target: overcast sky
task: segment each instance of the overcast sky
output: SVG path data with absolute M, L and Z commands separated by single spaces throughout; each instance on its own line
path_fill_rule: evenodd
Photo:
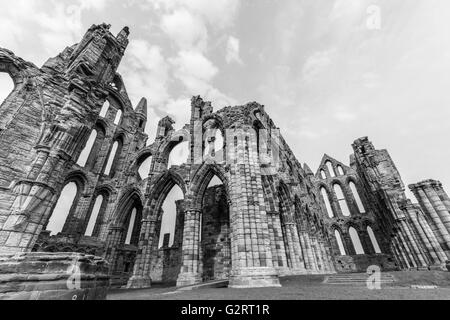
M 0 46 L 11 49 L 18 55 L 41 66 L 48 57 L 55 56 L 67 46 L 78 42 L 91 23 L 110 23 L 115 34 L 126 24 L 131 29 L 130 44 L 120 70 L 134 106 L 143 95 L 150 101 L 148 133 L 154 138 L 156 122 L 168 113 L 177 120 L 176 128 L 180 128 L 188 121 L 190 96 L 199 94 L 212 101 L 216 110 L 225 106 L 256 101 L 264 105 L 301 162 L 307 162 L 315 171 L 324 152 L 348 164 L 352 141 L 363 136 L 369 136 L 377 148 L 388 148 L 406 184 L 429 178 L 440 179 L 450 192 L 449 106 L 450 64 L 450 1 L 446 0 L 286 0 L 282 1 L 266 0 L 193 0 L 189 1 L 169 0 L 16 0 L 2 1 L 0 13 Z M 0 80 L 0 94 L 4 97 L 9 88 L 4 76 Z M 376 8 L 380 9 L 381 25 L 378 29 L 376 19 Z

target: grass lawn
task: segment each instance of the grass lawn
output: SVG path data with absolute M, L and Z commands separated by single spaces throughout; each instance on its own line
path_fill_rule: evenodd
M 397 279 L 396 283 L 383 286 L 381 290 L 370 290 L 364 287 L 323 284 L 324 276 L 306 276 L 286 277 L 281 279 L 282 288 L 246 289 L 211 288 L 177 292 L 175 288 L 154 288 L 139 290 L 114 290 L 108 295 L 108 300 L 345 300 L 403 300 L 407 299 L 420 300 L 450 300 L 450 272 L 393 272 L 392 274 Z M 439 285 L 438 289 L 412 289 L 410 285 Z

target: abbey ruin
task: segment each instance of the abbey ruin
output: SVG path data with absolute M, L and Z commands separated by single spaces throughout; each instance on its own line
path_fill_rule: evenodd
M 155 282 L 182 286 L 226 278 L 232 288 L 279 286 L 279 277 L 284 275 L 364 272 L 373 264 L 384 270 L 443 269 L 450 256 L 450 199 L 438 181 L 430 180 L 408 186 L 419 200 L 417 204 L 405 196 L 405 186 L 388 151 L 376 149 L 367 137 L 354 141 L 349 165 L 325 155 L 316 173 L 298 161 L 262 105 L 253 103 L 216 110 L 199 96 L 192 99 L 190 122 L 180 130 L 174 130 L 174 121 L 168 116 L 159 122 L 156 139 L 151 142 L 144 131 L 147 121 L 147 103 L 144 98 L 136 107 L 132 105 L 117 69 L 127 48 L 129 31 L 126 27 L 115 37 L 104 24 L 91 26 L 80 43 L 66 49 L 39 68 L 4 49 L 0 49 L 0 72 L 7 72 L 14 81 L 14 90 L 0 106 L 0 274 L 27 272 L 27 268 L 20 269 L 12 260 L 37 269 L 35 261 L 63 253 L 76 253 L 85 259 L 102 258 L 108 262 L 107 272 L 112 286 L 134 288 L 151 287 Z M 162 206 L 169 193 L 177 185 L 182 191 L 185 199 L 177 201 L 173 234 L 162 234 L 163 211 Z M 176 145 L 188 142 L 189 158 L 186 163 L 169 167 L 169 156 Z M 141 166 L 150 159 L 149 171 L 143 177 L 139 172 Z M 63 195 L 70 186 L 74 192 L 73 197 Z M 209 185 L 215 176 L 222 184 Z M 63 210 L 60 201 L 73 203 Z

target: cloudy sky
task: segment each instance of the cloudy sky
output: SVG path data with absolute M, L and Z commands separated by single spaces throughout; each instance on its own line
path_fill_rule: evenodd
M 427 178 L 441 179 L 450 192 L 449 106 L 450 68 L 450 2 L 446 0 L 291 0 L 208 0 L 16 0 L 2 1 L 0 13 L 0 46 L 11 49 L 18 55 L 40 66 L 50 57 L 58 54 L 64 47 L 78 42 L 90 24 L 105 22 L 112 24 L 112 32 L 117 33 L 125 24 L 131 28 L 130 44 L 120 70 L 134 105 L 144 96 L 150 101 L 148 133 L 154 138 L 156 122 L 168 113 L 175 118 L 179 129 L 188 121 L 190 96 L 199 94 L 212 101 L 216 109 L 229 105 L 258 101 L 263 104 L 300 160 L 316 169 L 324 152 L 348 164 L 352 141 L 362 136 L 369 136 L 377 148 L 387 148 L 396 162 L 406 183 L 412 183 Z M 3 97 L 10 90 L 8 80 L 3 75 L 0 79 L 0 93 Z

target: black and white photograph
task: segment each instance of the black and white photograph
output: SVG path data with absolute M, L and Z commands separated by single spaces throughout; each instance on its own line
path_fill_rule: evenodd
M 164 305 L 167 319 L 275 319 L 283 309 L 298 310 L 310 300 L 318 311 L 332 301 L 408 301 L 450 300 L 450 0 L 0 0 L 0 301 L 0 309 L 5 301 L 103 301 L 112 307 L 123 301 L 142 301 L 155 310 Z

